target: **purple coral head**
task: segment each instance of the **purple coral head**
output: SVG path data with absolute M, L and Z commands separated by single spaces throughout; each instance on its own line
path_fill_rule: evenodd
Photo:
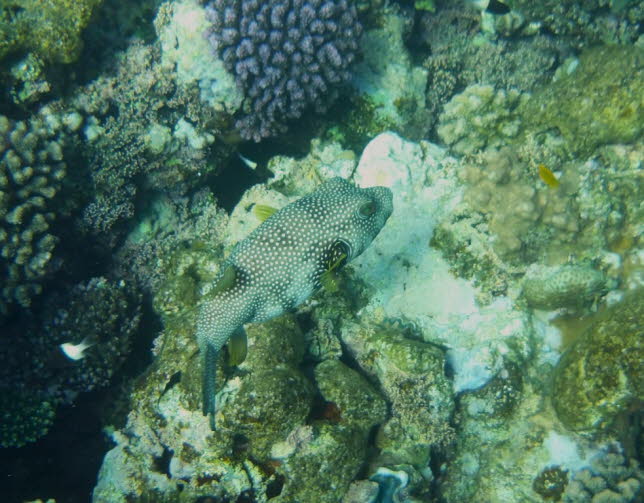
M 337 94 L 333 91 L 350 77 L 349 66 L 357 59 L 358 39 L 362 32 L 356 9 L 345 0 L 212 0 L 206 8 L 211 25 L 206 35 L 215 52 L 222 60 L 227 70 L 234 74 L 237 84 L 245 95 L 246 103 L 235 124 L 243 138 L 257 141 L 284 132 L 286 121 L 300 117 L 304 110 L 310 106 L 319 111 L 325 110 Z

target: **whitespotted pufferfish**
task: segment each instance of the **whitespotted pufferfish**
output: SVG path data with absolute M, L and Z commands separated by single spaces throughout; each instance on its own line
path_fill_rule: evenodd
M 203 358 L 203 413 L 210 416 L 210 427 L 215 430 L 216 361 L 222 347 L 230 338 L 229 351 L 245 355 L 246 337 L 243 324 L 263 322 L 294 309 L 308 298 L 329 279 L 329 275 L 360 255 L 378 234 L 393 211 L 392 191 L 385 187 L 359 188 L 338 176 L 322 184 L 314 191 L 278 211 L 264 211 L 269 217 L 246 238 L 237 244 L 222 265 L 214 287 L 199 307 L 196 335 Z

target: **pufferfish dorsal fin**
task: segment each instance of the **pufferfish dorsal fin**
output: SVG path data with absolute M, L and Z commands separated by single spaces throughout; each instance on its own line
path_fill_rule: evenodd
M 228 348 L 229 364 L 232 366 L 240 365 L 246 359 L 248 347 L 246 332 L 243 327 L 239 327 L 231 336 L 228 342 Z
M 257 218 L 262 222 L 266 220 L 271 216 L 278 211 L 276 208 L 267 205 L 255 204 L 254 208 L 254 213 Z
M 346 245 L 343 241 L 337 241 L 331 248 L 329 252 L 326 265 L 326 269 L 320 277 L 320 283 L 323 288 L 332 293 L 339 291 L 339 282 L 337 272 L 346 264 L 348 256 Z

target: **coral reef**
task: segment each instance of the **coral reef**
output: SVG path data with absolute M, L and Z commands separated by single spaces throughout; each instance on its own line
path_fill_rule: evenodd
M 490 85 L 475 84 L 468 87 L 461 93 L 455 96 L 446 104 L 440 117 L 437 129 L 438 134 L 443 141 L 448 144 L 453 151 L 459 154 L 471 154 L 486 147 L 497 147 L 503 145 L 513 138 L 517 137 L 521 130 L 521 119 L 517 109 L 528 97 L 514 89 L 506 90 L 496 90 Z
M 140 300 L 124 283 L 114 284 L 103 278 L 94 278 L 73 287 L 66 295 L 51 294 L 41 322 L 23 322 L 5 323 L 2 332 L 0 386 L 3 396 L 15 398 L 2 404 L 4 435 L 11 431 L 11 436 L 2 438 L 2 445 L 20 445 L 36 440 L 46 432 L 53 419 L 54 410 L 60 405 L 73 403 L 78 394 L 107 385 L 128 354 L 132 338 L 137 329 L 140 318 Z M 83 342 L 89 345 L 83 358 L 73 361 L 63 355 L 59 346 L 64 343 L 78 345 Z M 26 416 L 32 417 L 28 422 L 24 420 Z
M 552 395 L 553 403 L 559 418 L 569 429 L 576 431 L 593 431 L 608 427 L 618 414 L 625 412 L 630 404 L 643 399 L 644 380 L 644 302 L 641 289 L 632 292 L 622 301 L 603 312 L 587 331 L 576 339 L 564 354 L 556 367 Z
M 611 439 L 595 441 L 577 436 L 559 433 L 562 428 L 546 398 L 552 367 L 548 364 L 541 364 L 535 358 L 520 369 L 516 368 L 505 376 L 501 375 L 481 389 L 462 394 L 458 402 L 455 421 L 458 426 L 456 441 L 450 450 L 446 471 L 440 479 L 440 493 L 446 502 L 471 501 L 521 501 L 537 503 L 545 501 L 587 502 L 604 501 L 637 502 L 642 473 L 637 469 L 635 460 L 626 460 L 619 443 Z M 593 495 L 609 488 L 611 492 L 620 493 L 619 499 L 603 499 L 614 495 L 607 493 L 593 500 Z
M 593 153 L 598 146 L 614 143 L 628 143 L 641 137 L 643 127 L 640 118 L 644 105 L 640 90 L 644 81 L 644 51 L 641 47 L 627 46 L 602 46 L 584 51 L 577 62 L 565 72 L 560 72 L 559 78 L 532 96 L 521 110 L 521 119 L 532 123 L 532 128 L 550 129 L 556 127 L 565 139 L 570 149 L 584 158 Z
M 103 0 L 52 0 L 45 2 L 34 0 L 11 0 L 0 5 L 0 60 L 13 53 L 22 51 L 31 52 L 47 63 L 52 62 L 68 63 L 73 61 L 79 56 L 82 45 L 81 34 L 89 22 L 93 11 L 101 4 Z
M 116 225 L 133 216 L 136 195 L 144 184 L 148 190 L 158 189 L 178 198 L 198 183 L 201 176 L 206 176 L 222 164 L 215 162 L 227 156 L 229 148 L 221 144 L 213 146 L 218 114 L 214 108 L 201 106 L 200 92 L 196 84 L 176 86 L 175 73 L 160 61 L 158 49 L 135 41 L 125 52 L 119 54 L 110 73 L 106 72 L 73 95 L 68 106 L 83 119 L 84 147 L 89 179 L 84 181 L 87 198 L 82 217 L 82 227 L 86 232 L 99 236 L 108 243 L 113 241 Z M 162 29 L 163 23 L 158 23 L 158 28 Z
M 398 497 L 420 502 L 443 496 L 446 501 L 540 501 L 540 493 L 561 494 L 598 448 L 593 441 L 566 436 L 546 396 L 560 341 L 518 301 L 524 285 L 533 305 L 572 305 L 573 292 L 587 306 L 610 282 L 604 272 L 609 259 L 584 272 L 581 283 L 567 269 L 578 267 L 557 265 L 554 283 L 532 271 L 522 284 L 525 268 L 511 266 L 493 249 L 483 215 L 464 209 L 474 199 L 473 186 L 461 182 L 478 172 L 480 191 L 494 192 L 501 185 L 541 183 L 535 175 L 527 182 L 524 164 L 493 148 L 460 163 L 438 146 L 425 142 L 413 143 L 386 132 L 369 143 L 356 168 L 355 155 L 334 142 L 314 141 L 306 158 L 273 157 L 267 165 L 276 177 L 247 191 L 229 218 L 217 212 L 213 200 L 204 196 L 181 207 L 161 197 L 127 242 L 133 253 L 157 254 L 157 267 L 141 262 L 139 275 L 153 274 L 154 308 L 161 315 L 165 330 L 155 343 L 156 365 L 135 387 L 127 426 L 112 434 L 117 446 L 106 456 L 93 499 L 97 502 L 161 500 L 178 497 L 234 499 L 251 494 L 259 501 L 339 501 L 399 492 Z M 219 361 L 218 430 L 212 433 L 199 409 L 200 378 L 193 320 L 201 286 L 211 281 L 225 252 L 259 224 L 252 214 L 254 203 L 282 207 L 326 178 L 338 175 L 351 176 L 360 186 L 385 185 L 393 189 L 395 210 L 390 223 L 355 264 L 342 272 L 340 294 L 320 293 L 292 315 L 250 328 L 248 358 L 236 368 Z M 452 258 L 475 231 L 480 233 L 481 248 L 473 248 L 458 272 L 468 277 L 504 270 L 504 289 L 481 291 L 469 281 L 454 276 L 449 262 L 429 245 L 437 242 Z M 592 164 L 569 171 L 583 188 L 578 207 L 592 218 L 599 217 L 590 200 L 614 201 L 592 187 Z M 546 186 L 532 194 L 539 216 L 532 226 L 551 216 L 553 188 Z M 444 241 L 437 229 L 452 230 L 453 219 L 468 214 L 461 222 L 477 222 L 475 229 L 460 228 L 459 241 Z M 545 283 L 554 293 L 545 302 L 531 290 L 530 282 Z M 406 478 L 404 489 L 390 478 L 371 477 L 386 470 Z M 489 166 L 496 166 L 492 159 L 505 159 L 498 171 L 478 163 L 489 154 Z M 146 243 L 162 238 L 169 243 L 143 253 Z M 486 267 L 473 267 L 483 250 L 489 255 Z M 600 176 L 634 168 L 618 163 Z M 443 456 L 448 456 L 447 472 L 433 470 Z M 593 253 L 606 244 L 606 237 L 598 236 Z M 568 179 L 559 177 L 564 195 Z M 606 231 L 604 220 L 594 227 Z M 534 270 L 552 271 L 542 264 Z
M 482 18 L 472 9 L 447 2 L 439 5 L 435 13 L 423 13 L 416 16 L 416 24 L 411 41 L 428 49 L 421 52 L 424 57 L 423 66 L 429 70 L 426 94 L 426 103 L 430 113 L 428 126 L 432 130 L 438 120 L 440 111 L 456 92 L 475 84 L 492 86 L 496 89 L 515 89 L 525 94 L 549 82 L 559 62 L 566 58 L 570 50 L 562 40 L 541 34 L 532 34 L 528 37 L 497 38 L 493 40 L 481 32 Z
M 557 466 L 548 467 L 540 472 L 533 482 L 533 490 L 547 500 L 560 501 L 562 493 L 565 490 L 568 483 L 568 473 Z
M 635 42 L 640 34 L 638 27 L 644 13 L 640 2 L 621 1 L 587 0 L 580 2 L 562 2 L 555 0 L 548 0 L 537 4 L 528 0 L 512 0 L 509 4 L 524 17 L 527 23 L 535 24 L 540 28 L 562 39 L 566 39 L 580 47 L 595 45 L 601 42 L 608 44 L 622 44 Z
M 590 466 L 577 472 L 566 488 L 561 499 L 562 503 L 607 503 L 611 502 L 620 503 L 636 502 L 641 498 L 644 481 L 644 474 L 635 459 L 628 459 L 623 453 L 619 446 L 609 446 L 591 460 Z
M 488 305 L 477 305 L 478 292 L 468 281 L 452 276 L 449 265 L 439 252 L 429 247 L 435 228 L 451 218 L 463 195 L 455 174 L 462 168 L 440 148 L 425 142 L 416 145 L 390 133 L 377 136 L 366 148 L 354 175 L 358 183 L 365 185 L 385 185 L 393 188 L 395 209 L 388 225 L 372 245 L 377 254 L 371 254 L 356 264 L 355 269 L 374 292 L 369 308 L 375 312 L 382 311 L 380 317 L 415 324 L 423 340 L 448 346 L 447 358 L 454 372 L 454 386 L 457 391 L 479 388 L 504 367 L 504 355 L 520 365 L 530 353 L 532 330 L 526 314 L 511 306 L 511 299 L 501 298 Z M 446 291 L 452 292 L 448 297 L 442 295 Z
M 47 495 L 62 501 L 79 499 L 30 486 L 41 462 L 53 467 L 50 445 L 71 440 L 62 418 L 74 413 L 94 440 L 77 449 L 85 431 L 66 444 L 64 468 L 78 478 L 74 456 L 90 467 L 85 449 L 99 458 L 101 426 L 115 443 L 104 460 L 92 498 L 95 503 L 198 502 L 316 503 L 421 502 L 634 503 L 642 500 L 642 441 L 644 277 L 642 179 L 643 2 L 627 0 L 501 0 L 507 14 L 483 8 L 485 2 L 350 0 L 77 0 L 0 0 L 0 444 L 10 470 L 3 499 L 21 501 Z M 385 185 L 393 190 L 395 210 L 387 226 L 360 258 L 338 272 L 339 292 L 320 291 L 296 311 L 248 330 L 248 356 L 233 364 L 226 349 L 217 363 L 217 429 L 213 432 L 201 409 L 201 371 L 195 332 L 197 307 L 233 246 L 256 228 L 255 205 L 282 207 L 336 175 L 362 186 Z M 303 116 L 307 126 L 282 136 L 290 124 Z
M 236 86 L 234 78 L 224 67 L 223 61 L 212 58 L 212 48 L 203 35 L 209 26 L 205 8 L 201 6 L 197 0 L 184 0 L 177 2 L 167 2 L 161 5 L 155 20 L 155 26 L 161 46 L 163 66 L 176 73 L 176 80 L 179 85 L 186 86 L 196 83 L 199 87 L 201 100 L 208 104 L 215 110 L 229 114 L 235 113 L 241 105 L 243 97 L 240 89 Z
M 538 261 L 552 265 L 566 263 L 571 255 L 580 260 L 592 261 L 603 255 L 617 241 L 623 239 L 624 232 L 631 234 L 633 223 L 637 220 L 640 210 L 637 205 L 624 204 L 634 198 L 637 191 L 637 166 L 622 162 L 594 160 L 583 163 L 570 161 L 565 153 L 557 153 L 554 145 L 540 149 L 529 141 L 518 148 L 488 149 L 466 160 L 458 173 L 465 184 L 464 204 L 454 216 L 453 225 L 444 227 L 441 232 L 449 235 L 449 241 L 458 242 L 459 222 L 466 218 L 475 223 L 471 227 L 495 236 L 490 240 L 484 235 L 468 244 L 471 249 L 479 242 L 483 242 L 488 258 L 482 258 L 482 263 L 498 262 L 487 252 L 491 251 L 504 261 L 517 266 Z M 556 171 L 559 186 L 552 188 L 539 179 L 535 159 L 550 161 L 562 171 Z M 482 222 L 477 213 L 485 215 Z
M 338 362 L 325 362 L 314 374 L 325 398 L 342 408 L 338 417 L 312 412 L 313 384 L 296 369 L 304 354 L 303 338 L 293 317 L 287 316 L 265 324 L 248 326 L 249 352 L 246 360 L 226 383 L 219 396 L 218 429 L 213 433 L 198 407 L 200 399 L 200 368 L 191 363 L 196 359 L 192 323 L 185 323 L 191 312 L 170 314 L 166 319 L 168 328 L 162 336 L 156 370 L 135 388 L 133 399 L 137 405 L 130 414 L 127 427 L 113 436 L 118 445 L 106 457 L 94 496 L 96 502 L 109 501 L 144 500 L 146 494 L 169 498 L 175 495 L 235 497 L 251 490 L 262 502 L 269 492 L 273 501 L 338 501 L 364 462 L 369 427 L 383 419 L 385 403 L 364 379 Z M 167 471 L 161 475 L 156 461 L 164 452 L 168 452 Z M 167 481 L 162 484 L 157 480 L 161 476 Z
M 315 367 L 316 382 L 319 390 L 325 400 L 336 405 L 340 414 L 341 420 L 360 428 L 363 430 L 363 435 L 367 435 L 371 427 L 384 421 L 387 415 L 387 409 L 385 401 L 361 374 L 345 365 L 339 360 L 332 359 L 324 361 Z
M 46 434 L 54 420 L 55 412 L 53 405 L 42 396 L 27 390 L 2 389 L 0 396 L 0 448 L 11 447 L 20 447 L 36 441 Z
M 363 57 L 356 65 L 351 84 L 358 93 L 357 104 L 355 111 L 347 122 L 340 125 L 340 129 L 346 130 L 345 136 L 350 137 L 356 135 L 362 128 L 364 138 L 360 146 L 378 134 L 387 130 L 394 131 L 408 138 L 419 139 L 425 136 L 429 117 L 425 97 L 428 74 L 427 69 L 414 65 L 405 45 L 409 22 L 395 3 L 381 9 L 382 25 L 366 30 L 360 41 L 360 46 Z
M 144 289 L 155 293 L 154 301 L 155 309 L 163 316 L 194 305 L 197 300 L 197 279 L 211 277 L 216 271 L 211 261 L 221 259 L 221 248 L 207 248 L 204 243 L 217 243 L 228 223 L 228 217 L 218 205 L 209 190 L 201 190 L 189 198 L 176 199 L 161 195 L 150 200 L 148 205 L 134 224 L 123 245 L 115 255 L 115 269 L 119 276 L 128 276 Z
M 449 422 L 454 408 L 451 385 L 444 374 L 445 355 L 440 349 L 424 342 L 403 337 L 398 330 L 379 327 L 346 327 L 342 333 L 342 338 L 352 356 L 366 373 L 377 380 L 391 403 L 391 415 L 378 432 L 376 444 L 381 451 L 381 457 L 394 464 L 407 463 L 421 470 L 429 464 L 431 448 L 443 446 L 451 441 L 452 432 Z
M 0 274 L 3 278 L 0 300 L 0 313 L 6 314 L 12 304 L 16 303 L 24 307 L 29 306 L 33 297 L 42 291 L 42 282 L 51 269 L 51 261 L 57 239 L 50 229 L 53 222 L 63 211 L 57 208 L 59 202 L 56 196 L 61 189 L 67 168 L 63 158 L 67 129 L 61 117 L 45 108 L 42 112 L 24 121 L 14 121 L 0 115 Z
M 209 40 L 226 67 L 233 74 L 246 99 L 243 114 L 235 123 L 242 138 L 258 140 L 284 132 L 288 120 L 299 118 L 307 107 L 314 106 L 318 111 L 324 110 L 333 99 L 335 87 L 349 79 L 349 69 L 357 54 L 358 40 L 362 31 L 355 8 L 345 0 L 311 1 L 296 0 L 260 2 L 256 0 L 215 0 L 207 6 L 207 14 L 212 26 L 208 33 Z
M 82 52 L 85 29 L 100 9 L 104 0 L 51 0 L 44 2 L 37 0 L 9 0 L 0 4 L 0 93 L 3 97 L 3 105 L 10 106 L 14 104 L 22 108 L 30 106 L 47 96 L 69 82 L 66 78 L 63 85 L 58 64 L 67 64 L 75 62 Z

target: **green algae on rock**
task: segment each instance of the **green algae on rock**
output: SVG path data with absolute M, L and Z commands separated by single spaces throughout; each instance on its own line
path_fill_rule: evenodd
M 13 52 L 26 51 L 35 53 L 46 62 L 63 63 L 70 63 L 76 60 L 80 53 L 82 46 L 81 33 L 88 24 L 93 12 L 104 0 L 51 0 L 44 2 L 40 0 L 13 0 L 0 5 L 0 61 Z
M 641 91 L 644 84 L 644 48 L 633 46 L 604 46 L 587 50 L 580 56 L 578 66 L 533 95 L 522 109 L 521 114 L 525 122 L 534 122 L 547 129 L 555 127 L 560 131 L 572 150 L 583 156 L 589 155 L 600 145 L 631 142 L 640 136 L 644 128 L 641 118 L 644 107 L 644 96 Z
M 244 377 L 234 399 L 224 412 L 223 428 L 229 429 L 239 435 L 243 435 L 247 444 L 248 453 L 253 459 L 263 460 L 267 459 L 273 443 L 277 440 L 283 439 L 298 425 L 303 423 L 309 412 L 313 397 L 313 388 L 309 381 L 296 369 L 285 367 L 279 367 L 254 372 Z
M 404 337 L 399 330 L 385 326 L 356 327 L 343 331 L 343 341 L 365 372 L 379 381 L 384 392 L 391 402 L 391 417 L 381 427 L 376 439 L 376 444 L 382 451 L 382 455 L 398 463 L 406 463 L 422 469 L 429 461 L 431 447 L 444 445 L 451 440 L 453 432 L 449 423 L 454 407 L 452 385 L 444 374 L 445 356 L 441 349 L 425 342 Z
M 565 426 L 574 431 L 594 431 L 609 426 L 618 414 L 625 411 L 629 405 L 644 399 L 644 290 L 640 289 L 629 294 L 624 300 L 602 313 L 589 329 L 575 341 L 562 357 L 555 370 L 552 394 L 553 403 L 558 416 Z
M 313 427 L 310 435 L 286 463 L 279 465 L 276 472 L 284 477 L 286 482 L 279 496 L 270 499 L 271 503 L 313 502 L 320 503 L 338 503 L 347 491 L 350 483 L 358 474 L 364 462 L 366 451 L 366 445 L 362 434 L 355 428 L 342 425 L 320 424 Z
M 387 408 L 384 400 L 365 378 L 356 371 L 348 367 L 338 360 L 326 360 L 318 365 L 315 370 L 316 382 L 325 400 L 335 403 L 340 410 L 342 421 L 353 423 L 367 431 L 371 427 L 383 421 L 387 413 Z

